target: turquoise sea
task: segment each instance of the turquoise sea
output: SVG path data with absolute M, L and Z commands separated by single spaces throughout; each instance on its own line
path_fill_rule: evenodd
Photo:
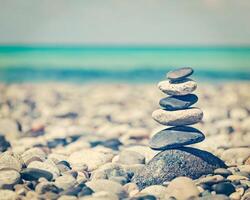
M 71 46 L 12 46 L 0 46 L 0 81 L 8 83 L 17 82 L 39 82 L 43 81 L 84 82 L 94 81 L 115 82 L 154 82 L 164 78 L 167 71 L 178 67 L 187 66 L 192 66 L 195 70 L 195 78 L 207 81 L 233 81 L 250 80 L 250 47 L 131 47 L 129 46 L 123 47 Z

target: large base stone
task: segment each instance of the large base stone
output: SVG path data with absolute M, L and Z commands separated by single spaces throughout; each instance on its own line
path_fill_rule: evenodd
M 158 154 L 151 160 L 149 162 L 144 168 L 144 169 L 135 174 L 132 181 L 136 183 L 140 189 L 142 189 L 148 186 L 161 184 L 166 181 L 170 181 L 175 178 L 181 176 L 186 176 L 191 178 L 196 179 L 205 174 L 209 174 L 213 172 L 217 168 L 226 167 L 223 161 L 219 159 L 219 158 L 208 152 L 193 148 L 188 147 L 184 147 L 178 149 L 166 150 Z

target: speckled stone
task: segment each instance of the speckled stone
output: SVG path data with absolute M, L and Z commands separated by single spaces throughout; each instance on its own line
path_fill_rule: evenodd
M 181 176 L 186 176 L 191 178 L 196 179 L 203 175 L 212 173 L 216 168 L 225 167 L 225 164 L 220 159 L 216 157 L 212 154 L 208 152 L 193 148 L 183 147 L 184 148 L 170 150 L 166 150 L 158 154 L 140 171 L 135 174 L 132 180 L 134 182 L 142 189 L 150 185 L 154 185 L 163 184 L 163 182 L 170 181 L 176 177 Z
M 166 76 L 168 79 L 173 80 L 179 80 L 189 76 L 193 74 L 193 69 L 189 67 L 182 67 L 184 68 L 179 68 L 168 72 Z
M 192 93 L 197 87 L 197 83 L 191 79 L 187 78 L 186 78 L 179 81 L 172 82 L 169 80 L 167 80 L 159 82 L 158 87 L 161 91 L 169 95 L 175 95 L 177 96 L 182 95 L 186 95 Z
M 163 125 L 172 126 L 180 126 L 189 125 L 197 123 L 201 121 L 203 117 L 203 113 L 201 109 L 197 108 L 189 108 L 184 110 L 168 111 L 160 109 L 155 110 L 152 114 L 152 118 L 159 123 Z
M 149 143 L 150 148 L 154 149 L 155 150 L 164 150 L 173 148 L 177 148 L 182 146 L 197 143 L 202 141 L 206 138 L 205 137 L 200 131 L 192 127 L 185 126 L 182 126 L 178 127 L 173 127 L 162 130 L 154 135 L 150 140 Z
M 188 95 L 180 96 L 171 96 L 161 99 L 159 103 L 161 107 L 165 109 L 165 110 L 169 110 L 171 111 L 176 110 L 185 109 L 196 103 L 198 101 L 198 97 L 194 94 L 186 94 Z

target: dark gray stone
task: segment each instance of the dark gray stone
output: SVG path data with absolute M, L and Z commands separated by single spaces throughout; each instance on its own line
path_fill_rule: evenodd
M 202 141 L 206 138 L 205 137 L 200 131 L 192 127 L 184 126 L 181 126 L 177 127 L 173 127 L 162 130 L 154 135 L 150 140 L 149 143 L 150 148 L 151 148 L 155 150 L 164 150 L 174 148 L 183 147 L 181 146 L 197 143 Z
M 34 181 L 32 180 L 37 180 L 42 177 L 43 177 L 50 181 L 53 177 L 52 173 L 49 172 L 44 170 L 33 168 L 27 168 L 21 171 L 21 178 L 25 180 Z
M 81 192 L 82 188 L 81 186 L 77 186 L 72 188 L 71 188 L 60 193 L 60 195 L 63 195 L 76 196 Z
M 122 145 L 122 143 L 118 140 L 120 139 L 107 139 L 109 140 L 101 141 L 97 141 L 91 142 L 91 146 L 94 147 L 98 145 L 104 146 L 104 147 L 113 149 L 114 150 L 118 150 L 120 145 Z
M 5 136 L 0 134 L 0 152 L 4 152 L 5 151 L 10 147 L 10 144 L 7 140 L 6 142 Z
M 231 183 L 227 182 L 222 182 L 224 183 L 219 183 L 212 186 L 214 187 L 212 187 L 216 193 L 217 194 L 224 194 L 228 196 L 232 193 L 235 192 L 235 188 L 234 187 Z
M 184 67 L 182 68 L 176 69 L 168 72 L 167 74 L 167 78 L 171 80 L 179 80 L 189 76 L 193 74 L 193 69 L 189 67 Z
M 151 160 L 149 162 L 143 169 L 135 174 L 131 182 L 135 182 L 138 186 L 141 189 L 151 185 L 156 185 L 163 184 L 163 182 L 170 181 L 175 178 L 181 176 L 186 176 L 191 178 L 196 179 L 203 175 L 210 174 L 217 168 L 221 168 L 226 167 L 223 161 L 222 161 L 211 153 L 197 149 L 188 147 L 182 147 L 184 148 L 176 149 L 166 150 L 158 154 Z
M 78 197 L 80 197 L 90 195 L 95 192 L 90 188 L 86 186 L 85 187 L 84 186 L 79 194 L 78 192 Z
M 194 94 L 186 94 L 188 95 L 178 96 L 171 96 L 161 99 L 159 103 L 161 107 L 162 107 L 166 110 L 170 110 L 170 111 L 174 110 L 185 109 L 196 103 L 198 101 L 198 97 Z
M 157 198 L 155 196 L 151 195 L 143 195 L 145 196 L 133 197 L 129 200 L 157 200 Z

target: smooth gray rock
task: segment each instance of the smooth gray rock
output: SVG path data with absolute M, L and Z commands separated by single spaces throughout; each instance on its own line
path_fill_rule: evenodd
M 144 188 L 151 185 L 156 185 L 163 184 L 163 182 L 170 181 L 175 178 L 181 176 L 186 176 L 191 178 L 196 179 L 203 175 L 212 173 L 217 168 L 226 167 L 223 161 L 218 158 L 212 154 L 208 152 L 193 148 L 184 147 L 178 149 L 166 150 L 158 154 L 140 171 L 135 174 L 132 180 L 132 182 L 136 183 L 140 189 Z
M 25 180 L 33 181 L 33 180 L 37 181 L 39 178 L 43 177 L 50 181 L 51 179 L 52 181 L 53 175 L 53 174 L 48 171 L 43 170 L 35 168 L 27 168 L 21 171 L 21 178 Z
M 188 145 L 200 142 L 204 140 L 205 136 L 198 130 L 192 127 L 184 126 L 181 126 L 177 127 L 173 127 L 162 130 L 154 135 L 150 140 L 149 143 L 150 148 L 154 149 L 155 150 L 164 150 L 168 149 L 181 147 L 185 145 Z
M 212 186 L 214 187 L 212 187 L 216 193 L 217 194 L 224 194 L 228 196 L 232 193 L 235 192 L 235 188 L 234 188 L 233 184 L 226 182 L 222 183 L 219 183 Z
M 182 68 L 176 69 L 168 72 L 166 76 L 168 79 L 173 80 L 179 80 L 189 76 L 193 74 L 193 69 L 189 67 L 184 67 Z
M 188 95 L 180 96 L 171 96 L 161 99 L 159 103 L 161 107 L 162 107 L 167 110 L 173 111 L 176 110 L 185 109 L 196 103 L 198 101 L 198 97 L 194 94 L 186 94 Z

